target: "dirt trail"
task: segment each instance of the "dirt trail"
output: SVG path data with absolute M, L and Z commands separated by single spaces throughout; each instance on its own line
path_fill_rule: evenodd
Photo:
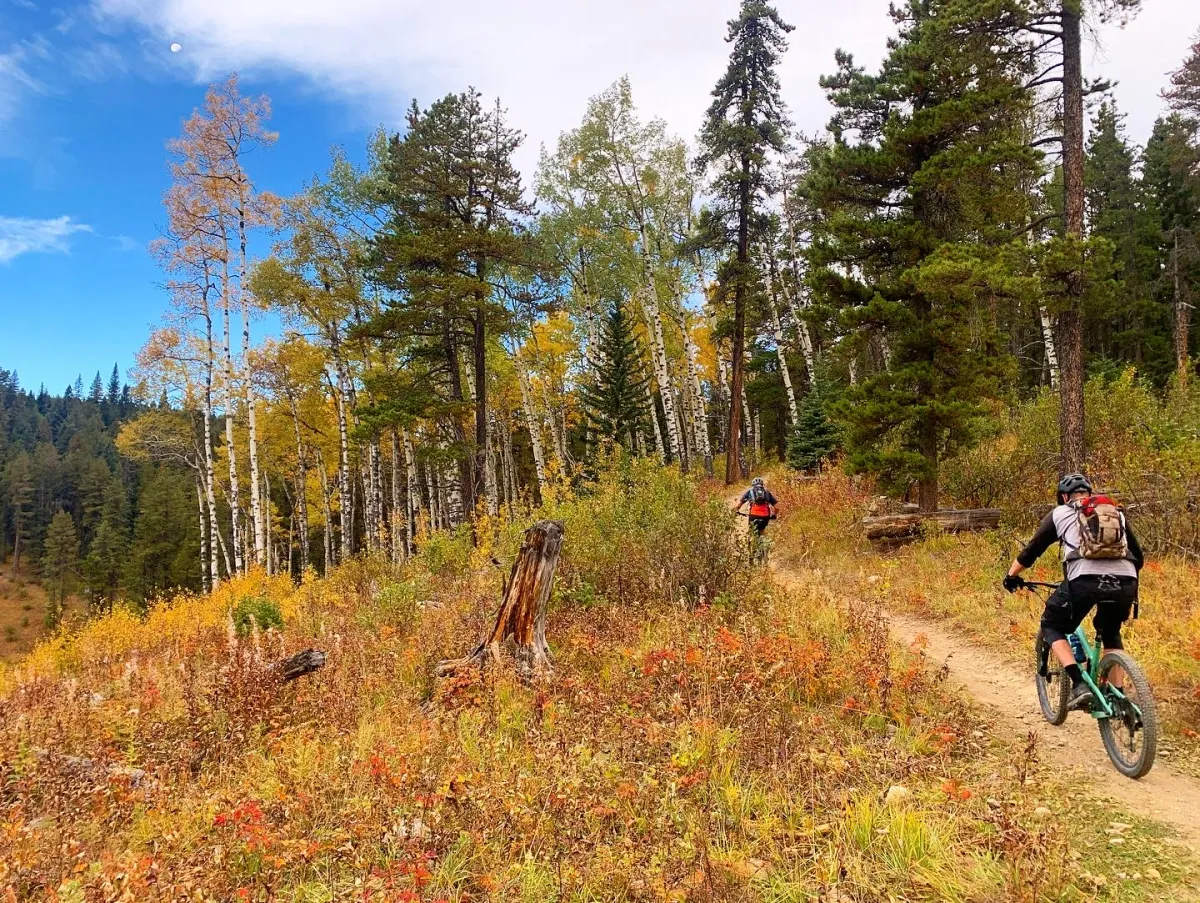
M 1074 712 L 1060 728 L 1049 725 L 1040 714 L 1032 671 L 1022 674 L 1012 664 L 935 622 L 880 610 L 881 615 L 889 621 L 894 638 L 909 647 L 923 637 L 924 653 L 934 667 L 946 666 L 951 680 L 978 703 L 989 708 L 999 729 L 1011 737 L 1022 737 L 1032 730 L 1040 735 L 1039 750 L 1044 760 L 1074 772 L 1094 796 L 1111 798 L 1132 813 L 1161 822 L 1177 832 L 1181 840 L 1195 852 L 1200 853 L 1200 781 L 1177 771 L 1160 758 L 1149 775 L 1137 781 L 1122 777 L 1111 765 L 1094 722 L 1088 717 Z M 783 582 L 800 584 L 797 576 L 776 566 L 775 575 Z

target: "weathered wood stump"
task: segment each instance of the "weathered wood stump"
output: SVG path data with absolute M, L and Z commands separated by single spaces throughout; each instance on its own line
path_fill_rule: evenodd
M 325 653 L 314 649 L 308 649 L 277 663 L 273 667 L 283 682 L 291 682 L 307 674 L 312 673 L 322 668 L 326 663 L 327 657 Z
M 967 509 L 887 515 L 864 518 L 862 522 L 868 539 L 874 541 L 895 541 L 916 538 L 922 534 L 927 524 L 934 523 L 942 530 L 950 533 L 994 529 L 998 526 L 1002 513 L 1001 509 Z
M 526 531 L 524 542 L 515 562 L 505 588 L 502 601 L 490 632 L 467 657 L 441 663 L 436 671 L 441 676 L 450 675 L 467 666 L 486 667 L 487 663 L 499 660 L 502 645 L 510 638 L 514 641 L 516 662 L 519 670 L 526 675 L 550 670 L 552 658 L 545 636 L 548 604 L 564 538 L 564 525 L 557 521 L 540 521 Z

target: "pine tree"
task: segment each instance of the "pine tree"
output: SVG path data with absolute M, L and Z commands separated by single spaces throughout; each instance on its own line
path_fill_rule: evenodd
M 998 395 L 1012 363 L 1003 352 L 994 318 L 980 300 L 1015 294 L 1000 252 L 1028 221 L 1028 198 L 1022 187 L 1036 180 L 1040 159 L 1027 146 L 1024 128 L 1030 105 L 1021 53 L 997 40 L 994 29 L 979 21 L 974 4 L 955 0 L 913 0 L 892 12 L 901 29 L 878 76 L 867 76 L 848 55 L 838 53 L 839 73 L 822 81 L 837 112 L 831 125 L 836 140 L 809 180 L 811 195 L 828 219 L 814 243 L 815 278 L 829 302 L 841 308 L 852 342 L 873 342 L 887 351 L 884 365 L 849 389 L 838 406 L 851 470 L 877 473 L 887 486 L 904 492 L 916 482 L 923 509 L 938 507 L 940 458 L 971 440 L 985 401 Z
M 1200 148 L 1196 144 L 1196 125 L 1177 113 L 1156 122 L 1144 155 L 1143 180 L 1157 231 L 1157 269 L 1159 273 L 1159 296 L 1173 312 L 1171 333 L 1173 337 L 1171 358 L 1179 385 L 1185 388 L 1191 376 L 1190 353 L 1191 311 L 1200 281 Z
M 60 623 L 66 597 L 74 586 L 78 568 L 79 542 L 73 519 L 65 511 L 59 511 L 52 519 L 46 536 L 41 565 L 47 596 L 46 625 L 53 627 Z
M 1171 74 L 1171 87 L 1162 93 L 1167 100 L 1173 109 L 1193 119 L 1200 119 L 1200 33 L 1191 47 L 1189 56 L 1181 66 Z
M 104 384 L 100 372 L 97 371 L 91 385 L 88 400 L 97 405 L 102 403 L 104 399 Z
M 92 605 L 96 607 L 111 607 L 118 597 L 122 575 L 130 554 L 127 518 L 127 501 L 124 487 L 118 479 L 112 479 L 105 492 L 104 509 L 83 566 L 83 572 Z
M 809 393 L 800 402 L 798 420 L 795 428 L 787 441 L 787 463 L 793 468 L 811 473 L 819 471 L 826 460 L 840 448 L 840 433 L 828 414 L 829 403 L 827 381 L 821 377 L 813 380 Z
M 708 225 L 717 246 L 733 255 L 721 272 L 722 287 L 731 286 L 733 300 L 731 396 L 735 401 L 731 406 L 726 445 L 726 484 L 744 475 L 741 459 L 741 406 L 736 403 L 743 391 L 747 304 L 755 280 L 750 260 L 757 217 L 763 206 L 770 157 L 784 153 L 789 124 L 781 96 L 777 70 L 790 27 L 765 0 L 742 0 L 739 16 L 729 22 L 727 41 L 733 45 L 728 68 L 712 92 L 713 99 L 701 131 L 698 167 L 715 170 L 712 192 L 714 203 Z
M 120 374 L 118 365 L 114 363 L 112 372 L 107 387 L 107 401 L 110 406 L 116 406 L 120 400 L 120 393 L 121 387 Z
M 1086 152 L 1085 173 L 1087 219 L 1093 239 L 1104 239 L 1111 245 L 1120 285 L 1116 292 L 1099 294 L 1083 312 L 1088 347 L 1093 355 L 1131 362 L 1160 376 L 1168 354 L 1163 335 L 1161 310 L 1152 297 L 1152 284 L 1156 270 L 1155 231 L 1151 212 L 1147 208 L 1142 184 L 1136 177 L 1137 152 L 1124 135 L 1123 118 L 1111 100 L 1104 101 L 1096 111 Z
M 602 321 L 598 346 L 590 363 L 592 381 L 580 387 L 580 396 L 591 434 L 597 439 L 608 439 L 632 453 L 637 449 L 636 436 L 647 428 L 649 413 L 646 404 L 649 393 L 649 379 L 642 367 L 643 356 L 636 339 L 631 322 L 621 303 L 611 303 Z

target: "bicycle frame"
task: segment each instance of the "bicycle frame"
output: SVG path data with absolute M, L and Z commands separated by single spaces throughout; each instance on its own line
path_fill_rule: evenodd
M 1089 642 L 1082 623 L 1073 631 L 1088 656 L 1088 667 L 1081 670 L 1081 676 L 1092 692 L 1093 698 L 1093 705 L 1089 712 L 1094 719 L 1101 720 L 1119 716 L 1107 698 L 1108 694 L 1102 691 L 1098 684 L 1100 660 L 1103 652 L 1102 637 L 1097 633 L 1094 643 Z M 1109 684 L 1106 690 L 1123 701 L 1128 701 L 1121 688 Z M 1057 590 L 1057 584 L 1037 583 L 1026 581 L 1025 587 L 1040 587 Z M 1135 704 L 1131 704 L 1137 715 L 1141 717 L 1141 709 Z

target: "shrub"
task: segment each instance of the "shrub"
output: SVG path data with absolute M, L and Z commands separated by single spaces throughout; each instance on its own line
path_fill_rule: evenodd
M 283 615 L 278 605 L 269 599 L 261 597 L 243 597 L 233 609 L 232 616 L 236 632 L 241 636 L 248 635 L 254 627 L 261 631 L 282 628 L 284 623 Z
M 563 520 L 566 533 L 560 577 L 563 598 L 628 604 L 654 601 L 685 602 L 711 601 L 731 585 L 741 568 L 732 517 L 722 502 L 701 499 L 694 484 L 674 468 L 664 468 L 656 462 L 619 455 L 600 463 L 595 479 L 583 485 L 573 498 L 549 506 L 548 516 Z

